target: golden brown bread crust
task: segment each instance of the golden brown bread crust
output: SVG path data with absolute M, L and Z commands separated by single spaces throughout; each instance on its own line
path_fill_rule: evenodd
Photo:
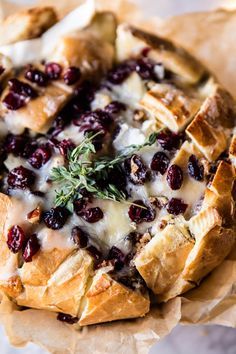
M 165 302 L 174 297 L 189 290 L 197 285 L 201 279 L 221 263 L 230 252 L 235 242 L 236 236 L 232 228 L 229 229 L 222 227 L 222 219 L 216 209 L 211 207 L 202 211 L 190 220 L 189 225 L 190 230 L 196 241 L 194 246 L 188 256 L 186 260 L 184 268 L 178 279 L 176 281 L 167 291 L 158 296 L 158 302 L 166 301 Z
M 150 58 L 154 59 L 157 62 L 162 62 L 166 68 L 177 74 L 184 81 L 191 84 L 198 82 L 205 73 L 205 68 L 194 58 L 181 48 L 178 47 L 168 40 L 146 32 L 125 24 L 121 24 L 118 28 L 117 52 L 118 60 L 123 60 L 128 58 L 134 54 L 133 49 L 139 47 L 149 47 L 152 49 L 150 53 Z
M 28 128 L 35 132 L 40 133 L 46 133 L 56 115 L 62 108 L 70 98 L 72 94 L 70 90 L 66 90 L 65 85 L 61 87 L 54 84 L 50 84 L 50 85 L 40 92 L 38 97 L 32 100 L 26 105 L 16 111 L 10 111 L 1 103 L 0 111 L 2 116 L 6 115 L 5 116 L 11 126 L 12 123 L 23 129 Z M 3 99 L 8 92 L 8 89 L 3 92 Z
M 234 228 L 235 222 L 234 217 L 235 213 L 235 209 L 231 194 L 235 175 L 233 167 L 225 161 L 221 161 L 218 167 L 210 186 L 206 190 L 202 206 L 201 211 L 189 220 L 189 229 L 196 241 L 195 245 L 186 260 L 185 266 L 180 276 L 169 291 L 165 292 L 158 297 L 158 301 L 166 301 L 175 296 L 190 289 L 193 285 L 197 283 L 212 270 L 221 263 L 226 256 L 230 253 L 235 242 L 236 236 Z
M 233 167 L 229 162 L 221 161 L 219 165 L 212 181 L 208 188 L 206 190 L 202 206 L 202 210 L 212 207 L 216 208 L 223 220 L 223 225 L 231 226 L 235 220 L 233 220 L 234 208 L 234 202 L 232 198 L 232 191 L 233 185 L 235 178 L 235 172 Z
M 227 229 L 222 227 L 222 219 L 217 210 L 213 208 L 204 210 L 190 220 L 189 224 L 190 230 L 196 238 L 196 243 L 186 262 L 185 268 L 183 272 L 183 278 L 189 281 L 198 282 L 213 269 L 222 262 L 222 261 L 230 252 L 235 241 L 235 236 L 232 229 Z
M 135 264 L 137 269 L 146 282 L 149 288 L 156 294 L 160 294 L 168 290 L 176 280 L 183 270 L 185 263 L 187 257 L 194 245 L 194 241 L 191 237 L 184 225 L 178 225 L 178 223 L 173 223 L 173 225 L 167 225 L 163 231 L 156 234 L 139 255 L 135 258 Z
M 106 273 L 102 272 L 98 272 L 94 278 L 91 286 L 86 294 L 85 301 L 85 306 L 82 312 L 79 323 L 81 326 L 123 319 L 142 317 L 149 311 L 150 303 L 148 293 L 142 294 L 126 287 L 113 279 Z
M 97 75 L 100 77 L 110 68 L 113 62 L 114 54 L 114 50 L 110 43 L 102 40 L 97 36 L 93 34 L 93 30 L 88 29 L 83 32 L 75 32 L 61 38 L 52 54 L 48 59 L 48 61 L 56 62 L 61 64 L 65 68 L 71 66 L 75 66 L 80 67 L 80 69 L 88 75 Z
M 87 79 L 91 77 L 94 79 L 101 77 L 112 65 L 114 57 L 114 49 L 110 43 L 103 40 L 103 36 L 93 35 L 94 27 L 88 27 L 84 31 L 73 33 L 60 39 L 55 48 L 52 55 L 46 59 L 47 61 L 60 63 L 64 71 L 70 66 L 80 67 L 82 74 L 82 79 Z M 23 129 L 28 128 L 38 133 L 46 133 L 57 114 L 73 95 L 73 87 L 65 85 L 63 81 L 62 80 L 55 82 L 50 82 L 46 88 L 40 89 L 36 87 L 39 96 L 31 100 L 23 107 L 15 111 L 8 110 L 1 102 L 0 112 L 10 124 L 14 123 Z M 7 88 L 2 95 L 2 100 L 8 92 Z M 20 78 L 22 81 L 22 74 Z
M 88 278 L 92 274 L 93 260 L 86 251 L 76 250 L 65 257 L 57 258 L 58 250 L 54 250 L 56 251 L 48 253 L 41 251 L 34 257 L 34 261 L 29 263 L 24 263 L 22 271 L 23 274 L 27 274 L 27 279 L 23 276 L 22 278 L 23 290 L 19 296 L 16 299 L 17 304 L 30 307 L 47 309 L 58 312 L 59 311 L 67 313 L 73 316 L 77 316 L 80 306 L 81 300 L 84 295 Z M 45 267 L 41 270 L 41 274 L 37 274 L 37 267 L 41 263 L 45 263 Z M 34 280 L 35 270 L 38 281 L 36 285 Z M 50 274 L 46 268 L 47 265 L 51 265 Z M 50 258 L 54 255 L 53 259 Z
M 41 35 L 45 31 L 57 22 L 57 16 L 54 8 L 50 7 L 38 7 L 29 9 L 13 14 L 8 17 L 1 23 L 0 30 L 0 45 L 4 45 L 13 43 L 24 40 L 35 38 Z
M 213 83 L 211 90 L 212 92 L 209 97 L 208 96 L 197 114 L 186 130 L 187 135 L 191 138 L 198 148 L 209 161 L 213 161 L 218 158 L 221 153 L 227 148 L 230 136 L 230 129 L 234 128 L 235 120 L 235 103 L 229 93 L 217 84 Z
M 200 102 L 197 98 L 193 97 L 187 93 L 168 84 L 165 85 L 161 84 L 156 84 L 146 93 L 140 103 L 146 110 L 153 114 L 156 119 L 166 126 L 172 131 L 176 132 L 182 131 L 186 126 L 192 119 L 198 110 L 200 106 Z
M 6 237 L 2 228 L 0 244 L 3 255 L 0 261 L 0 268 L 6 266 L 10 260 L 15 274 L 0 280 L 0 288 L 19 305 L 58 312 L 63 312 L 80 318 L 79 325 L 87 325 L 128 318 L 142 317 L 149 311 L 150 303 L 148 294 L 126 287 L 111 277 L 106 269 L 95 271 L 93 265 L 94 261 L 87 251 L 68 247 L 64 249 L 54 248 L 50 250 L 42 249 L 33 257 L 33 261 L 18 267 L 18 257 L 10 252 L 6 244 Z M 117 48 L 118 52 L 118 60 L 126 59 L 134 54 L 133 49 L 137 47 L 151 47 L 148 58 L 163 62 L 166 69 L 170 70 L 177 76 L 178 88 L 174 89 L 170 84 L 154 85 L 140 103 L 153 114 L 165 126 L 175 132 L 182 131 L 188 124 L 187 133 L 193 142 L 185 142 L 171 162 L 179 165 L 184 170 L 183 194 L 187 182 L 191 184 L 198 183 L 194 179 L 186 180 L 189 157 L 193 154 L 202 160 L 204 155 L 210 161 L 214 160 L 228 147 L 235 117 L 234 103 L 230 95 L 217 84 L 213 82 L 210 95 L 201 106 L 200 92 L 192 96 L 194 90 L 199 90 L 195 86 L 206 73 L 202 66 L 182 49 L 178 48 L 170 42 L 143 32 L 127 25 L 121 25 L 118 30 Z M 151 241 L 145 245 L 134 261 L 137 269 L 151 290 L 158 295 L 158 301 L 166 301 L 192 288 L 224 259 L 230 251 L 235 241 L 235 235 L 232 228 L 234 211 L 231 193 L 236 172 L 229 163 L 222 161 L 219 165 L 213 180 L 206 190 L 200 211 L 188 221 L 183 218 L 170 219 L 162 232 L 158 231 Z M 99 35 L 98 31 L 103 23 L 102 18 L 96 17 L 92 25 L 83 31 L 72 33 L 62 38 L 52 54 L 47 60 L 58 62 L 65 68 L 69 66 L 80 66 L 84 78 L 103 75 L 113 65 L 114 51 L 112 45 L 114 41 L 114 17 L 110 16 L 110 30 Z M 49 84 L 45 89 L 38 88 L 40 96 L 15 113 L 9 114 L 7 119 L 11 119 L 36 132 L 45 133 L 52 120 L 72 95 L 72 89 L 59 82 Z M 0 195 L 0 214 L 6 217 L 11 201 L 9 197 Z M 233 139 L 230 150 L 231 156 L 235 156 L 235 141 Z M 33 35 L 26 31 L 23 36 Z M 188 88 L 183 90 L 184 82 Z

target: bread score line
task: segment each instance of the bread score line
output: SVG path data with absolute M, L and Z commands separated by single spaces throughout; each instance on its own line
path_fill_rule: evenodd
M 184 51 L 168 41 L 148 34 L 125 24 L 118 25 L 115 52 L 113 35 L 116 23 L 111 14 L 94 15 L 91 25 L 82 31 L 68 34 L 58 41 L 58 45 L 46 60 L 55 61 L 65 66 L 80 66 L 82 73 L 82 78 L 101 77 L 111 68 L 114 60 L 123 61 L 138 54 L 145 48 L 149 47 L 148 58 L 163 63 L 164 67 L 176 75 L 178 90 L 167 84 L 158 83 L 148 88 L 140 101 L 140 105 L 146 112 L 154 125 L 165 126 L 174 132 L 182 132 L 185 128 L 189 140 L 184 143 L 172 160 L 186 170 L 190 155 L 194 154 L 208 162 L 215 161 L 229 146 L 235 123 L 235 104 L 230 95 L 210 77 L 203 86 L 201 80 L 208 75 L 203 67 Z M 86 250 L 78 249 L 73 245 L 63 248 L 53 248 L 49 250 L 40 250 L 33 258 L 33 262 L 23 263 L 18 253 L 14 254 L 8 249 L 6 241 L 9 215 L 15 199 L 1 193 L 0 198 L 1 222 L 1 237 L 0 284 L 1 290 L 20 306 L 36 308 L 65 313 L 78 318 L 80 326 L 128 318 L 142 317 L 149 311 L 150 303 L 147 288 L 135 290 L 119 282 L 112 274 L 108 265 L 95 271 L 93 267 L 94 259 Z M 231 162 L 222 160 L 218 165 L 212 181 L 206 187 L 200 211 L 188 219 L 181 216 L 166 218 L 166 225 L 163 230 L 157 229 L 156 233 L 148 243 L 144 245 L 134 259 L 134 263 L 139 273 L 156 296 L 158 301 L 166 301 L 194 287 L 212 270 L 223 261 L 234 245 L 235 235 L 234 203 L 232 197 L 232 190 L 235 177 L 235 158 L 234 139 L 229 150 Z M 57 114 L 73 95 L 73 86 L 66 86 L 61 80 L 47 84 L 46 88 L 38 88 L 39 96 L 17 111 L 11 111 L 2 106 L 1 114 L 10 130 L 20 132 L 26 127 L 37 133 L 45 133 Z M 111 36 L 107 36 L 107 31 L 99 31 L 101 18 L 111 26 Z M 7 92 L 6 88 L 2 95 L 3 100 Z M 45 109 L 48 100 L 50 109 Z M 36 111 L 38 119 L 34 119 Z

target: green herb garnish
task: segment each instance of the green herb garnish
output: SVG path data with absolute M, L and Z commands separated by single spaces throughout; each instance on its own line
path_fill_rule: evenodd
M 71 151 L 68 155 L 68 166 L 54 167 L 51 172 L 51 177 L 52 181 L 59 183 L 61 188 L 60 191 L 56 191 L 55 206 L 66 206 L 71 211 L 73 211 L 73 204 L 74 200 L 82 198 L 81 190 L 85 190 L 91 193 L 95 198 L 117 201 L 125 201 L 126 197 L 125 193 L 117 188 L 114 184 L 109 184 L 103 188 L 99 187 L 97 181 L 106 180 L 110 170 L 116 167 L 120 168 L 122 162 L 136 152 L 147 146 L 150 146 L 154 144 L 156 140 L 158 132 L 151 134 L 145 141 L 143 144 L 128 146 L 116 156 L 113 158 L 105 156 L 96 160 L 91 160 L 91 155 L 96 153 L 95 147 L 93 143 L 94 138 L 101 133 L 93 135 L 87 135 L 80 145 Z

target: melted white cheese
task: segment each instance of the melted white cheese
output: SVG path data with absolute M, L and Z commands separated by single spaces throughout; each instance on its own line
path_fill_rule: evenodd
M 48 180 L 51 168 L 64 165 L 64 158 L 58 153 L 54 153 L 53 157 L 39 170 L 33 169 L 26 160 L 17 158 L 10 154 L 5 162 L 6 167 L 10 170 L 20 165 L 33 170 L 36 176 L 35 190 L 46 193 L 46 198 L 38 198 L 26 191 L 19 190 L 13 191 L 13 205 L 9 213 L 6 224 L 6 230 L 13 225 L 18 224 L 28 233 L 36 232 L 40 241 L 43 250 L 73 248 L 74 246 L 70 236 L 73 226 L 80 226 L 90 235 L 92 244 L 99 246 L 106 253 L 114 244 L 125 253 L 129 252 L 130 244 L 124 237 L 133 231 L 145 233 L 148 229 L 157 230 L 158 221 L 164 218 L 171 218 L 165 208 L 156 210 L 156 219 L 152 222 L 138 224 L 132 223 L 128 215 L 129 204 L 103 200 L 93 200 L 92 207 L 98 206 L 102 209 L 104 216 L 101 220 L 95 223 L 88 223 L 74 213 L 68 220 L 63 228 L 55 231 L 47 228 L 43 223 L 32 225 L 26 219 L 27 213 L 42 203 L 44 211 L 50 209 L 53 205 L 57 184 L 51 184 Z M 134 121 L 134 111 L 140 108 L 139 102 L 146 90 L 144 83 L 137 74 L 133 72 L 122 85 L 112 85 L 111 90 L 103 89 L 97 92 L 92 103 L 92 109 L 102 109 L 113 100 L 120 101 L 126 104 L 126 110 L 119 113 L 116 118 L 120 125 L 120 130 L 113 142 L 113 148 L 118 152 L 131 144 L 142 144 L 152 131 L 156 129 L 153 120 L 149 119 L 140 124 Z M 164 196 L 168 198 L 180 198 L 189 205 L 188 216 L 192 214 L 196 205 L 204 193 L 205 183 L 196 181 L 185 175 L 182 187 L 176 191 L 171 190 L 166 181 L 166 174 L 163 176 L 153 173 L 152 180 L 147 182 L 143 185 L 135 185 L 128 181 L 127 190 L 131 194 L 130 202 L 140 199 L 147 203 L 149 197 Z M 77 145 L 83 140 L 84 136 L 75 125 L 71 124 L 57 136 L 57 140 L 70 139 Z M 138 152 L 145 164 L 149 167 L 154 154 L 162 149 L 157 143 L 152 146 L 144 148 Z M 13 125 L 11 130 L 15 132 Z
M 121 124 L 119 133 L 113 142 L 113 145 L 116 150 L 119 151 L 130 145 L 135 144 L 143 144 L 145 140 L 145 135 L 137 128 L 133 128 L 131 127 L 126 123 L 122 124 Z

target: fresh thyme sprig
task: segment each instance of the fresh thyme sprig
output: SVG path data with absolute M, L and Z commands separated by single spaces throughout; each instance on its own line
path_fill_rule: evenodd
M 153 145 L 156 140 L 158 132 L 150 135 L 143 144 L 133 145 L 128 146 L 113 158 L 105 156 L 96 160 L 91 159 L 92 155 L 96 153 L 95 147 L 93 143 L 94 138 L 100 133 L 92 135 L 87 135 L 80 145 L 71 151 L 68 155 L 68 167 L 62 166 L 54 167 L 51 172 L 51 180 L 60 184 L 60 191 L 56 191 L 55 206 L 66 206 L 71 211 L 73 211 L 73 204 L 74 200 L 82 198 L 81 190 L 85 190 L 93 194 L 95 198 L 117 201 L 125 201 L 126 197 L 125 193 L 117 188 L 114 184 L 107 184 L 104 188 L 100 187 L 98 181 L 106 180 L 110 170 L 116 167 L 120 167 L 121 163 L 135 152 L 139 151 L 144 147 Z

